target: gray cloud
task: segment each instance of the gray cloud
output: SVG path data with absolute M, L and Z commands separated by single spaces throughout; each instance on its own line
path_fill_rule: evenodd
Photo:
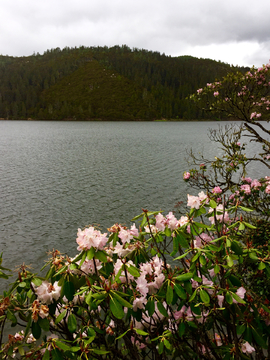
M 150 50 L 164 52 L 168 55 L 176 56 L 190 53 L 192 56 L 213 58 L 234 64 L 259 66 L 263 62 L 267 62 L 270 56 L 270 24 L 268 17 L 270 10 L 270 1 L 264 0 L 248 4 L 243 0 L 228 0 L 224 2 L 213 0 L 124 0 L 38 0 L 15 0 L 11 1 L 2 1 L 0 5 L 1 14 L 0 33 L 0 53 L 15 56 L 31 55 L 34 51 L 42 53 L 49 48 L 70 46 L 71 47 L 83 45 L 88 46 L 105 45 L 109 46 L 126 44 L 131 47 L 145 48 Z

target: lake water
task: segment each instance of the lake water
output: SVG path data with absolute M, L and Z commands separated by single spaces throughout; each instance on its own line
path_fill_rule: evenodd
M 99 224 L 103 230 L 117 222 L 128 225 L 133 217 L 141 212 L 141 209 L 171 211 L 179 200 L 186 200 L 187 192 L 196 194 L 196 190 L 190 190 L 187 184 L 182 180 L 183 172 L 188 169 L 186 150 L 191 148 L 203 151 L 211 158 L 218 154 L 217 144 L 209 142 L 207 132 L 209 128 L 215 128 L 226 123 L 202 122 L 74 122 L 0 121 L 0 174 L 1 184 L 0 203 L 1 207 L 0 220 L 0 252 L 4 252 L 2 265 L 13 268 L 25 262 L 37 269 L 41 268 L 47 258 L 46 251 L 57 249 L 72 256 L 76 253 L 76 235 L 78 227 L 83 227 L 90 224 Z M 250 169 L 256 177 L 258 169 Z

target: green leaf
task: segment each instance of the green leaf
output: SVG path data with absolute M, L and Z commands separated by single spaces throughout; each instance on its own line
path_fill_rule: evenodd
M 245 226 L 251 229 L 256 229 L 257 227 L 250 224 L 246 222 L 244 222 Z
M 94 256 L 97 259 L 104 263 L 107 263 L 108 259 L 107 261 L 107 254 L 103 251 L 100 250 L 96 252 Z
M 185 331 L 185 323 L 183 322 L 182 321 L 179 325 L 178 330 L 179 336 L 182 337 L 184 335 Z
M 220 272 L 220 266 L 216 264 L 214 267 L 214 271 L 216 275 L 217 274 Z
M 187 295 L 185 291 L 182 286 L 181 286 L 178 284 L 174 284 L 174 289 L 176 293 L 181 299 L 185 300 L 187 299 Z
M 12 325 L 16 325 L 17 323 L 17 319 L 13 312 L 12 313 L 9 309 L 7 312 L 7 319 L 11 321 L 12 323 Z
M 212 198 L 209 202 L 210 207 L 214 209 L 217 207 L 217 204 Z
M 197 261 L 197 260 L 199 257 L 201 253 L 200 252 L 199 250 L 193 257 L 191 261 L 193 262 Z
M 227 257 L 227 263 L 229 267 L 232 267 L 234 264 L 232 257 L 229 255 Z
M 241 206 L 239 206 L 242 210 L 246 212 L 251 212 L 255 210 L 251 209 Z
M 148 312 L 149 317 L 150 317 L 154 314 L 155 310 L 155 304 L 154 300 L 148 300 L 147 304 L 146 304 L 145 308 Z
M 43 354 L 42 360 L 49 360 L 50 358 L 50 353 L 48 349 L 46 349 L 44 355 Z
M 104 355 L 109 353 L 109 351 L 97 349 L 92 349 L 92 351 L 96 354 L 100 355 Z
M 140 273 L 138 269 L 132 265 L 129 265 L 127 268 L 127 270 L 131 275 L 135 277 L 139 277 L 140 275 Z
M 143 336 L 147 336 L 150 335 L 146 332 L 140 329 L 134 328 L 132 329 L 139 335 Z
M 32 279 L 32 284 L 33 282 L 36 287 L 37 287 L 41 285 L 42 284 L 42 280 L 39 278 L 36 277 Z
M 168 284 L 166 294 L 166 302 L 169 304 L 171 304 L 173 300 L 173 290 L 169 281 Z
M 55 321 L 55 325 L 56 325 L 60 322 L 62 321 L 65 316 L 67 312 L 67 309 L 66 309 L 58 315 Z
M 202 266 L 203 264 L 203 267 L 206 263 L 206 260 L 204 255 L 201 255 L 199 258 L 199 260 Z
M 236 275 L 231 274 L 229 277 L 229 279 L 231 282 L 233 286 L 241 287 L 241 282 L 238 277 L 234 276 Z
M 157 307 L 160 312 L 164 317 L 168 317 L 169 316 L 167 312 L 167 311 L 164 306 L 161 302 L 157 302 Z
M 266 267 L 265 263 L 261 261 L 258 267 L 258 270 L 262 270 Z
M 132 305 L 127 301 L 124 299 L 119 295 L 116 292 L 112 291 L 110 292 L 113 297 L 122 305 L 128 308 L 133 308 L 133 305 Z
M 236 330 L 238 335 L 242 335 L 246 329 L 246 325 L 244 324 L 240 325 L 238 325 Z
M 206 290 L 201 289 L 200 292 L 200 297 L 203 303 L 205 304 L 209 304 L 210 300 L 210 297 Z
M 75 292 L 75 288 L 73 283 L 69 281 L 65 281 L 63 287 L 63 293 L 69 301 L 72 301 L 74 297 Z
M 239 226 L 239 231 L 241 231 L 245 229 L 245 225 L 242 221 Z
M 41 335 L 41 329 L 38 323 L 39 322 L 34 322 L 33 320 L 32 325 L 32 333 L 34 337 L 34 338 L 39 339 Z
M 129 331 L 131 331 L 130 327 L 129 329 L 115 339 L 116 340 L 118 340 L 125 336 Z
M 241 255 L 243 254 L 243 250 L 239 244 L 236 240 L 233 240 L 231 244 L 231 250 L 237 255 Z
M 166 339 L 164 339 L 164 344 L 167 349 L 170 350 L 172 349 L 172 344 Z
M 92 296 L 92 289 L 87 295 L 85 299 L 86 304 L 89 305 L 90 305 Z
M 258 258 L 255 252 L 251 251 L 250 253 L 249 251 L 249 257 L 253 260 L 258 260 Z
M 265 341 L 261 335 L 257 332 L 255 328 L 251 327 L 252 334 L 257 344 L 261 347 L 265 349 L 267 349 L 267 345 Z
M 63 358 L 62 353 L 57 349 L 55 348 L 51 350 L 51 352 L 52 360 L 63 360 Z
M 135 221 L 144 216 L 144 212 L 142 213 L 141 214 L 136 216 L 132 219 L 131 220 L 131 221 Z
M 73 314 L 69 314 L 67 321 L 68 330 L 72 333 L 74 333 L 77 329 L 77 323 L 76 316 Z
M 230 293 L 235 300 L 239 303 L 245 304 L 246 302 L 235 293 L 234 292 L 230 292 Z
M 231 304 L 229 305 L 233 304 L 233 299 L 229 292 L 226 292 L 225 297 L 226 300 L 228 304 Z
M 42 329 L 47 332 L 48 331 L 50 330 L 50 323 L 48 319 L 46 318 L 43 319 L 39 317 L 38 319 L 38 323 L 41 328 Z
M 189 299 L 189 302 L 193 301 L 197 293 L 197 292 L 196 288 L 193 293 Z
M 193 276 L 193 274 L 188 272 L 189 273 L 185 273 L 180 275 L 176 277 L 176 281 L 177 280 L 180 282 L 184 282 L 190 280 Z
M 122 319 L 125 315 L 124 311 L 123 310 L 122 305 L 118 302 L 116 298 L 111 298 L 110 301 L 110 310 L 111 310 L 113 315 L 118 319 Z
M 190 251 L 187 252 L 174 259 L 174 261 L 177 260 L 179 260 L 185 257 L 189 254 Z
M 88 260 L 92 260 L 94 256 L 96 251 L 94 250 L 96 250 L 92 245 L 91 249 L 87 250 L 87 258 Z
M 63 272 L 65 272 L 68 268 L 68 266 L 66 265 L 64 266 L 54 275 L 57 276 Z
M 181 247 L 186 248 L 190 247 L 189 246 L 189 244 L 184 235 L 180 232 L 178 233 L 176 238 L 179 243 Z
M 68 351 L 70 350 L 70 347 L 66 344 L 59 340 L 56 340 L 55 343 L 61 350 Z
M 160 356 L 163 352 L 164 348 L 164 343 L 162 340 L 158 345 L 158 352 Z

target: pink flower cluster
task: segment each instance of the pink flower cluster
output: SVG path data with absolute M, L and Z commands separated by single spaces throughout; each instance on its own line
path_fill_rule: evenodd
M 90 249 L 93 247 L 97 249 L 98 250 L 102 250 L 106 244 L 108 240 L 109 239 L 105 236 L 107 235 L 106 233 L 102 234 L 101 232 L 97 230 L 93 227 L 88 227 L 90 228 L 85 228 L 84 230 L 78 229 L 77 237 L 76 241 L 78 245 L 79 245 L 77 249 L 80 251 Z
M 263 178 L 260 182 L 256 179 L 252 180 L 251 178 L 242 178 L 242 182 L 245 183 L 240 186 L 240 191 L 243 191 L 245 195 L 249 195 L 251 194 L 253 190 L 259 190 L 263 191 L 265 185 L 266 185 L 265 190 L 264 190 L 266 194 L 269 194 L 270 192 L 270 178 L 269 180 L 266 176 L 264 180 Z
M 145 263 L 139 265 L 140 272 L 140 276 L 135 280 L 136 284 L 136 290 L 143 296 L 139 297 L 136 297 L 133 303 L 133 308 L 135 311 L 139 308 L 143 308 L 147 301 L 146 298 L 147 294 L 154 294 L 162 285 L 165 279 L 163 272 L 164 268 L 164 264 L 162 260 L 156 256 L 149 262 Z
M 182 226 L 188 223 L 188 218 L 185 216 L 181 216 L 181 217 L 178 221 L 177 219 L 172 212 L 169 212 L 165 217 L 160 213 L 158 213 L 155 217 L 156 222 L 155 225 L 151 224 L 149 228 L 149 225 L 145 226 L 145 230 L 148 234 L 150 231 L 155 234 L 160 231 L 164 231 L 167 226 L 171 231 L 173 231 Z
M 191 207 L 192 208 L 199 209 L 199 208 L 203 202 L 204 201 L 208 199 L 207 195 L 202 191 L 198 194 L 198 196 L 189 195 L 188 193 L 187 198 L 188 196 L 187 206 Z
M 47 281 L 43 281 L 41 285 L 35 288 L 35 292 L 39 300 L 43 303 L 48 304 L 46 305 L 53 303 L 54 299 L 56 302 L 60 297 L 61 292 L 61 288 L 58 284 L 58 282 L 55 282 L 53 285 Z

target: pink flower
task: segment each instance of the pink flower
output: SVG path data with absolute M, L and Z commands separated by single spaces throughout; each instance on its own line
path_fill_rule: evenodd
M 250 354 L 255 351 L 255 347 L 254 349 L 248 342 L 246 342 L 242 345 L 241 349 L 243 353 Z
M 188 193 L 187 197 L 188 195 L 188 199 L 187 206 L 188 206 L 192 208 L 199 209 L 201 201 L 199 197 L 190 195 Z
M 218 186 L 216 187 L 214 187 L 212 191 L 213 194 L 221 194 L 222 192 L 221 188 Z
M 236 292 L 236 296 L 237 294 L 241 299 L 245 299 L 244 298 L 246 291 L 244 287 L 240 287 Z M 238 303 L 237 300 L 236 301 L 233 297 L 233 303 Z
M 35 291 L 39 300 L 44 303 L 47 304 L 51 304 L 55 299 L 56 301 L 60 298 L 61 288 L 62 287 L 58 286 L 58 282 L 55 282 L 53 285 L 47 281 L 44 281 L 41 285 L 36 288 Z
M 183 178 L 184 180 L 188 180 L 190 177 L 190 173 L 188 172 L 184 172 Z
M 222 308 L 223 303 L 224 299 L 224 296 L 222 295 L 217 295 L 219 307 Z
M 266 190 L 265 188 L 265 193 L 270 194 L 270 185 L 267 185 Z
M 164 216 L 160 213 L 159 213 L 155 216 L 156 222 L 156 224 L 155 225 L 159 232 L 160 231 L 164 231 L 165 229 L 166 224 L 166 220 Z
M 133 310 L 136 311 L 137 311 L 138 307 L 139 309 L 143 309 L 147 302 L 147 301 L 146 297 L 142 296 L 144 297 L 136 298 L 134 299 L 133 304 Z
M 178 228 L 178 221 L 175 216 L 174 216 L 172 212 L 169 212 L 168 216 L 167 214 L 166 217 L 166 223 L 168 227 L 171 231 L 176 230 L 174 229 Z
M 199 94 L 202 93 L 203 89 L 201 88 L 197 90 L 198 95 Z
M 245 185 L 241 185 L 240 191 L 241 190 L 245 192 L 245 194 L 249 195 L 251 193 L 251 189 L 249 185 L 248 184 L 243 184 Z
M 252 181 L 253 180 L 249 177 L 245 178 L 243 176 L 242 181 L 248 182 L 246 183 L 251 183 Z
M 135 223 L 131 226 L 130 230 L 130 234 L 133 236 L 138 237 L 139 235 L 138 229 L 136 227 Z
M 251 184 L 251 187 L 257 188 L 261 186 L 261 183 L 256 179 L 254 179 Z
M 227 211 L 226 210 L 223 216 L 223 205 L 221 204 L 216 207 L 216 209 L 217 213 L 216 214 L 216 219 L 220 221 L 225 221 L 223 222 L 228 223 L 230 220 L 229 215 Z M 210 216 L 212 217 L 209 217 L 209 220 L 213 225 L 215 222 L 214 216 Z M 213 210 L 211 209 L 210 208 L 209 213 L 213 213 Z M 222 214 L 217 214 L 219 213 L 221 213 Z
M 206 199 L 208 199 L 207 195 L 202 191 L 198 194 L 198 195 L 200 199 L 201 202 L 205 200 Z
M 178 223 L 180 227 L 188 223 L 189 220 L 187 216 L 181 216 L 181 217 L 178 222 Z
M 212 94 L 215 96 L 215 97 L 219 95 L 219 92 L 217 91 Z
M 130 231 L 125 229 L 121 229 L 118 235 L 118 236 L 122 241 L 123 244 L 127 243 L 131 242 L 130 241 L 133 237 L 133 236 L 130 232 Z
M 76 242 L 79 245 L 77 249 L 80 251 L 83 250 L 90 249 L 93 247 L 99 250 L 102 250 L 107 242 L 107 240 L 106 233 L 102 234 L 101 232 L 97 230 L 96 231 L 94 227 L 90 227 L 83 230 L 79 229 L 78 230 Z

